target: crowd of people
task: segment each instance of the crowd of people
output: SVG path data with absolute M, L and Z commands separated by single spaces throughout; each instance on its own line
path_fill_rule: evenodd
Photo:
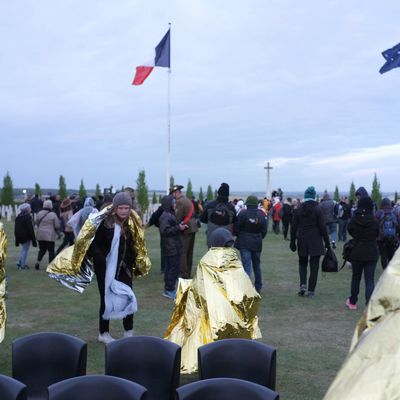
M 155 225 L 160 233 L 161 271 L 164 275 L 164 297 L 176 300 L 176 312 L 184 313 L 180 316 L 187 319 L 188 297 L 181 293 L 197 293 L 199 284 L 195 273 L 193 285 L 182 285 L 183 279 L 191 282 L 193 267 L 193 252 L 196 236 L 202 226 L 206 235 L 208 248 L 221 247 L 226 249 L 236 247 L 246 278 L 240 277 L 249 297 L 247 281 L 253 285 L 257 297 L 263 286 L 261 259 L 263 241 L 271 224 L 274 235 L 282 234 L 283 239 L 289 241 L 289 249 L 298 254 L 299 282 L 298 296 L 311 298 L 315 296 L 321 257 L 330 249 L 335 249 L 338 241 L 346 241 L 349 232 L 354 242 L 351 256 L 352 276 L 350 294 L 345 303 L 350 310 L 356 310 L 362 274 L 365 278 L 365 300 L 367 304 L 374 288 L 374 274 L 379 255 L 383 269 L 387 266 L 399 244 L 400 206 L 385 198 L 378 209 L 362 186 L 356 192 L 357 201 L 352 204 L 345 196 L 338 201 L 332 200 L 326 190 L 319 202 L 314 187 L 310 186 L 305 190 L 303 199 L 284 198 L 281 188 L 273 192 L 271 198 L 258 199 L 254 194 L 244 199 L 230 199 L 230 189 L 228 183 L 221 183 L 215 200 L 203 202 L 184 196 L 182 185 L 174 185 L 145 225 L 135 210 L 134 190 L 128 190 L 100 199 L 88 197 L 82 201 L 73 195 L 62 200 L 57 195 L 43 201 L 36 196 L 20 206 L 15 222 L 15 242 L 22 247 L 17 265 L 18 269 L 28 269 L 26 262 L 30 246 L 39 246 L 35 268 L 39 269 L 43 257 L 48 253 L 49 266 L 47 271 L 51 277 L 61 281 L 68 275 L 67 286 L 80 291 L 90 282 L 91 276 L 83 259 L 90 259 L 96 276 L 100 297 L 99 320 L 99 341 L 106 343 L 114 340 L 109 331 L 109 319 L 122 318 L 126 336 L 131 336 L 133 327 L 133 315 L 136 310 L 136 299 L 132 289 L 132 273 L 139 263 L 138 275 L 146 275 L 150 264 L 144 242 L 144 228 Z M 227 250 L 223 253 L 231 255 L 222 262 L 225 269 L 231 268 L 232 254 Z M 55 251 L 55 243 L 63 233 L 63 240 Z M 218 268 L 211 266 L 219 275 L 221 264 L 218 260 Z

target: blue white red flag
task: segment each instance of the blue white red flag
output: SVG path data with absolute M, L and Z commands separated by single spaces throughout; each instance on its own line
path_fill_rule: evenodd
M 136 73 L 132 85 L 141 85 L 146 79 L 150 74 L 155 67 L 170 67 L 170 31 L 169 29 L 155 49 L 155 58 L 148 62 L 136 67 Z

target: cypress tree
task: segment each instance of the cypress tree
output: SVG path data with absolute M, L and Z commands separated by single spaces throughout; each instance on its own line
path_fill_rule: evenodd
M 394 196 L 394 203 L 396 204 L 398 200 L 398 193 L 399 192 L 395 191 Z
M 84 185 L 83 179 L 81 179 L 79 190 L 79 198 L 83 201 L 85 200 L 87 196 L 87 192 Z
M 157 199 L 156 194 L 157 193 L 153 192 L 152 200 L 152 204 L 156 204 L 157 203 Z
M 37 194 L 40 197 L 42 194 L 41 188 L 39 184 L 40 183 L 35 183 L 35 191 L 34 189 L 35 195 Z
M 159 203 L 161 204 L 163 196 L 160 194 L 159 197 Z
M 203 202 L 204 200 L 204 196 L 203 191 L 201 186 L 200 189 L 198 197 L 199 202 Z
M 170 184 L 169 188 L 171 188 L 175 185 L 174 178 L 171 174 L 170 179 Z
M 206 197 L 208 201 L 212 201 L 214 198 L 213 190 L 212 189 L 211 185 L 208 185 L 207 190 L 207 197 Z
M 187 184 L 186 197 L 190 199 L 192 199 L 193 195 L 192 186 L 191 180 L 189 179 Z
M 10 175 L 8 171 L 3 179 L 3 187 L 1 195 L 1 203 L 8 206 L 9 205 L 13 206 L 14 204 L 13 183 Z
M 356 201 L 356 197 L 355 192 L 356 194 L 356 190 L 355 185 L 353 180 L 351 183 L 351 184 L 349 192 L 349 201 L 353 203 L 357 202 Z
M 148 189 L 145 178 L 145 170 L 140 170 L 139 173 L 136 183 L 137 183 L 137 200 L 141 208 L 142 213 L 146 212 L 149 206 L 148 191 Z
M 337 202 L 341 201 L 340 200 L 340 196 L 338 187 L 336 184 L 334 195 L 334 200 Z
M 98 183 L 96 184 L 95 195 L 96 199 L 100 199 L 98 198 L 102 195 L 101 191 L 100 186 Z
M 60 195 L 61 199 L 61 200 L 65 199 L 68 195 L 67 191 L 65 177 L 64 179 L 63 175 L 60 175 L 59 180 L 59 189 L 58 194 Z
M 377 177 L 377 175 L 375 172 L 373 181 L 372 185 L 371 196 L 371 198 L 375 203 L 378 209 L 380 208 L 381 201 L 382 199 L 382 195 L 380 191 L 380 184 Z

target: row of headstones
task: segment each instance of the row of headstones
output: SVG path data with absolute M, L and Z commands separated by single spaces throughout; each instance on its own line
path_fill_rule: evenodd
M 18 214 L 18 206 L 16 205 L 13 206 L 9 205 L 1 205 L 0 211 L 0 215 L 2 219 L 6 219 L 9 222 L 11 222 L 12 216 Z

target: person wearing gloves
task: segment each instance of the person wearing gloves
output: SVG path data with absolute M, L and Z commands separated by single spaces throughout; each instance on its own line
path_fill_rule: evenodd
M 299 263 L 300 289 L 298 293 L 299 296 L 304 296 L 308 290 L 307 297 L 314 298 L 318 275 L 320 257 L 325 254 L 325 250 L 330 248 L 329 237 L 327 233 L 326 225 L 316 199 L 316 192 L 314 187 L 310 186 L 305 190 L 304 199 L 300 207 L 294 210 L 291 233 L 290 249 L 294 252 L 298 251 Z M 310 267 L 310 273 L 307 287 L 307 276 L 308 264 Z
M 114 197 L 111 205 L 106 207 L 100 212 L 90 214 L 82 228 L 74 245 L 63 250 L 48 267 L 47 271 L 50 276 L 69 288 L 82 292 L 90 282 L 93 276 L 93 268 L 96 275 L 100 297 L 98 341 L 106 344 L 114 340 L 109 331 L 110 319 L 123 319 L 124 337 L 129 337 L 133 335 L 133 317 L 137 309 L 136 297 L 132 289 L 132 276 L 143 276 L 147 274 L 151 265 L 147 253 L 141 219 L 132 209 L 132 203 L 131 196 L 125 192 L 119 192 Z

